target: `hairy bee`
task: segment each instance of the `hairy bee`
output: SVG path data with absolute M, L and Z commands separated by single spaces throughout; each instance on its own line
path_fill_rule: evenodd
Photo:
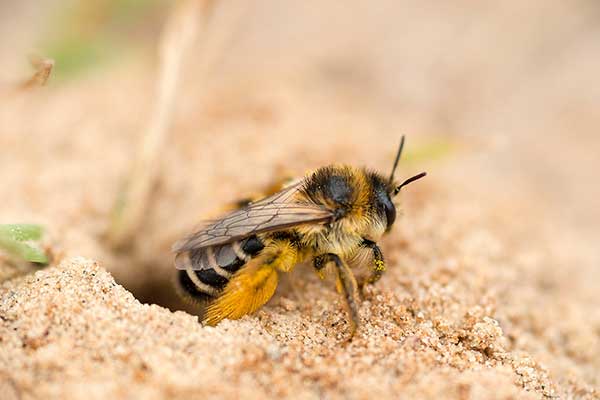
M 383 254 L 376 244 L 383 234 L 390 230 L 396 218 L 396 208 L 392 200 L 404 186 L 426 175 L 422 173 L 412 177 L 399 184 L 394 183 L 394 175 L 404 144 L 403 136 L 389 179 L 376 172 L 349 166 L 327 166 L 314 171 L 301 180 L 289 184 L 272 195 L 256 201 L 239 203 L 240 208 L 216 220 L 207 222 L 203 228 L 175 244 L 172 249 L 176 253 L 177 283 L 183 295 L 207 304 L 203 319 L 204 324 L 215 325 L 223 319 L 237 319 L 258 309 L 272 297 L 278 283 L 278 273 L 291 271 L 297 263 L 312 261 L 314 267 L 321 277 L 324 268 L 332 263 L 338 275 L 338 289 L 344 294 L 350 317 L 350 335 L 354 334 L 359 322 L 359 300 L 358 284 L 347 262 L 361 252 L 367 252 L 370 265 L 368 283 L 375 283 L 385 270 Z

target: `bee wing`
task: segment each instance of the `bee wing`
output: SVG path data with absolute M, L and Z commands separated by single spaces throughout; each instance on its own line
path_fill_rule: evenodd
M 186 238 L 175 243 L 172 250 L 177 253 L 230 243 L 254 234 L 280 230 L 307 223 L 324 223 L 333 219 L 333 212 L 323 206 L 309 203 L 299 203 L 294 201 L 294 196 L 302 186 L 300 182 L 286 188 L 271 196 L 250 204 L 243 208 L 230 213 L 220 219 L 213 221 L 198 231 Z

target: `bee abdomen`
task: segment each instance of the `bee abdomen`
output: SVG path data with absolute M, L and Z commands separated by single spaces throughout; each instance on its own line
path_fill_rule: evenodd
M 212 288 L 200 286 L 192 279 L 193 275 L 192 276 L 188 270 L 177 270 L 176 285 L 178 294 L 185 299 L 194 302 L 199 302 L 201 303 L 210 301 L 216 294 L 212 292 Z M 196 273 L 193 270 L 191 273 Z
M 257 255 L 264 247 L 263 242 L 256 236 L 252 236 L 245 239 L 223 245 L 193 250 L 186 254 L 180 254 L 176 260 L 179 265 L 177 284 L 186 296 L 190 296 L 197 301 L 209 301 L 218 296 L 235 273 L 253 257 Z

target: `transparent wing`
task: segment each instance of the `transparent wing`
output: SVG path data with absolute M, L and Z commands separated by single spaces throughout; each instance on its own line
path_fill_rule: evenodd
M 243 208 L 230 213 L 220 219 L 210 222 L 203 228 L 186 238 L 174 244 L 173 251 L 178 253 L 232 242 L 254 234 L 280 230 L 307 223 L 324 223 L 330 221 L 333 217 L 333 212 L 323 206 L 309 203 L 299 203 L 294 200 L 294 196 L 301 187 L 301 183 L 296 183 L 269 197 L 250 204 Z

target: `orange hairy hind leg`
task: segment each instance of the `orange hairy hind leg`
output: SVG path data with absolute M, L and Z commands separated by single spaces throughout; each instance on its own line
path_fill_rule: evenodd
M 236 275 L 228 284 L 224 290 L 223 294 L 207 307 L 203 323 L 209 325 L 215 325 L 225 318 L 232 319 L 238 319 L 245 315 L 255 312 L 271 298 L 274 293 L 278 283 L 278 278 L 277 271 L 269 265 L 262 265 L 254 271 L 244 271 L 245 267 L 236 274 Z
M 278 270 L 289 271 L 296 262 L 296 252 L 287 242 L 270 244 L 259 256 L 251 260 L 234 275 L 218 298 L 213 301 L 207 308 L 202 322 L 212 326 L 217 324 L 224 319 L 238 319 L 245 315 L 253 313 L 261 307 L 274 295 L 278 282 Z

